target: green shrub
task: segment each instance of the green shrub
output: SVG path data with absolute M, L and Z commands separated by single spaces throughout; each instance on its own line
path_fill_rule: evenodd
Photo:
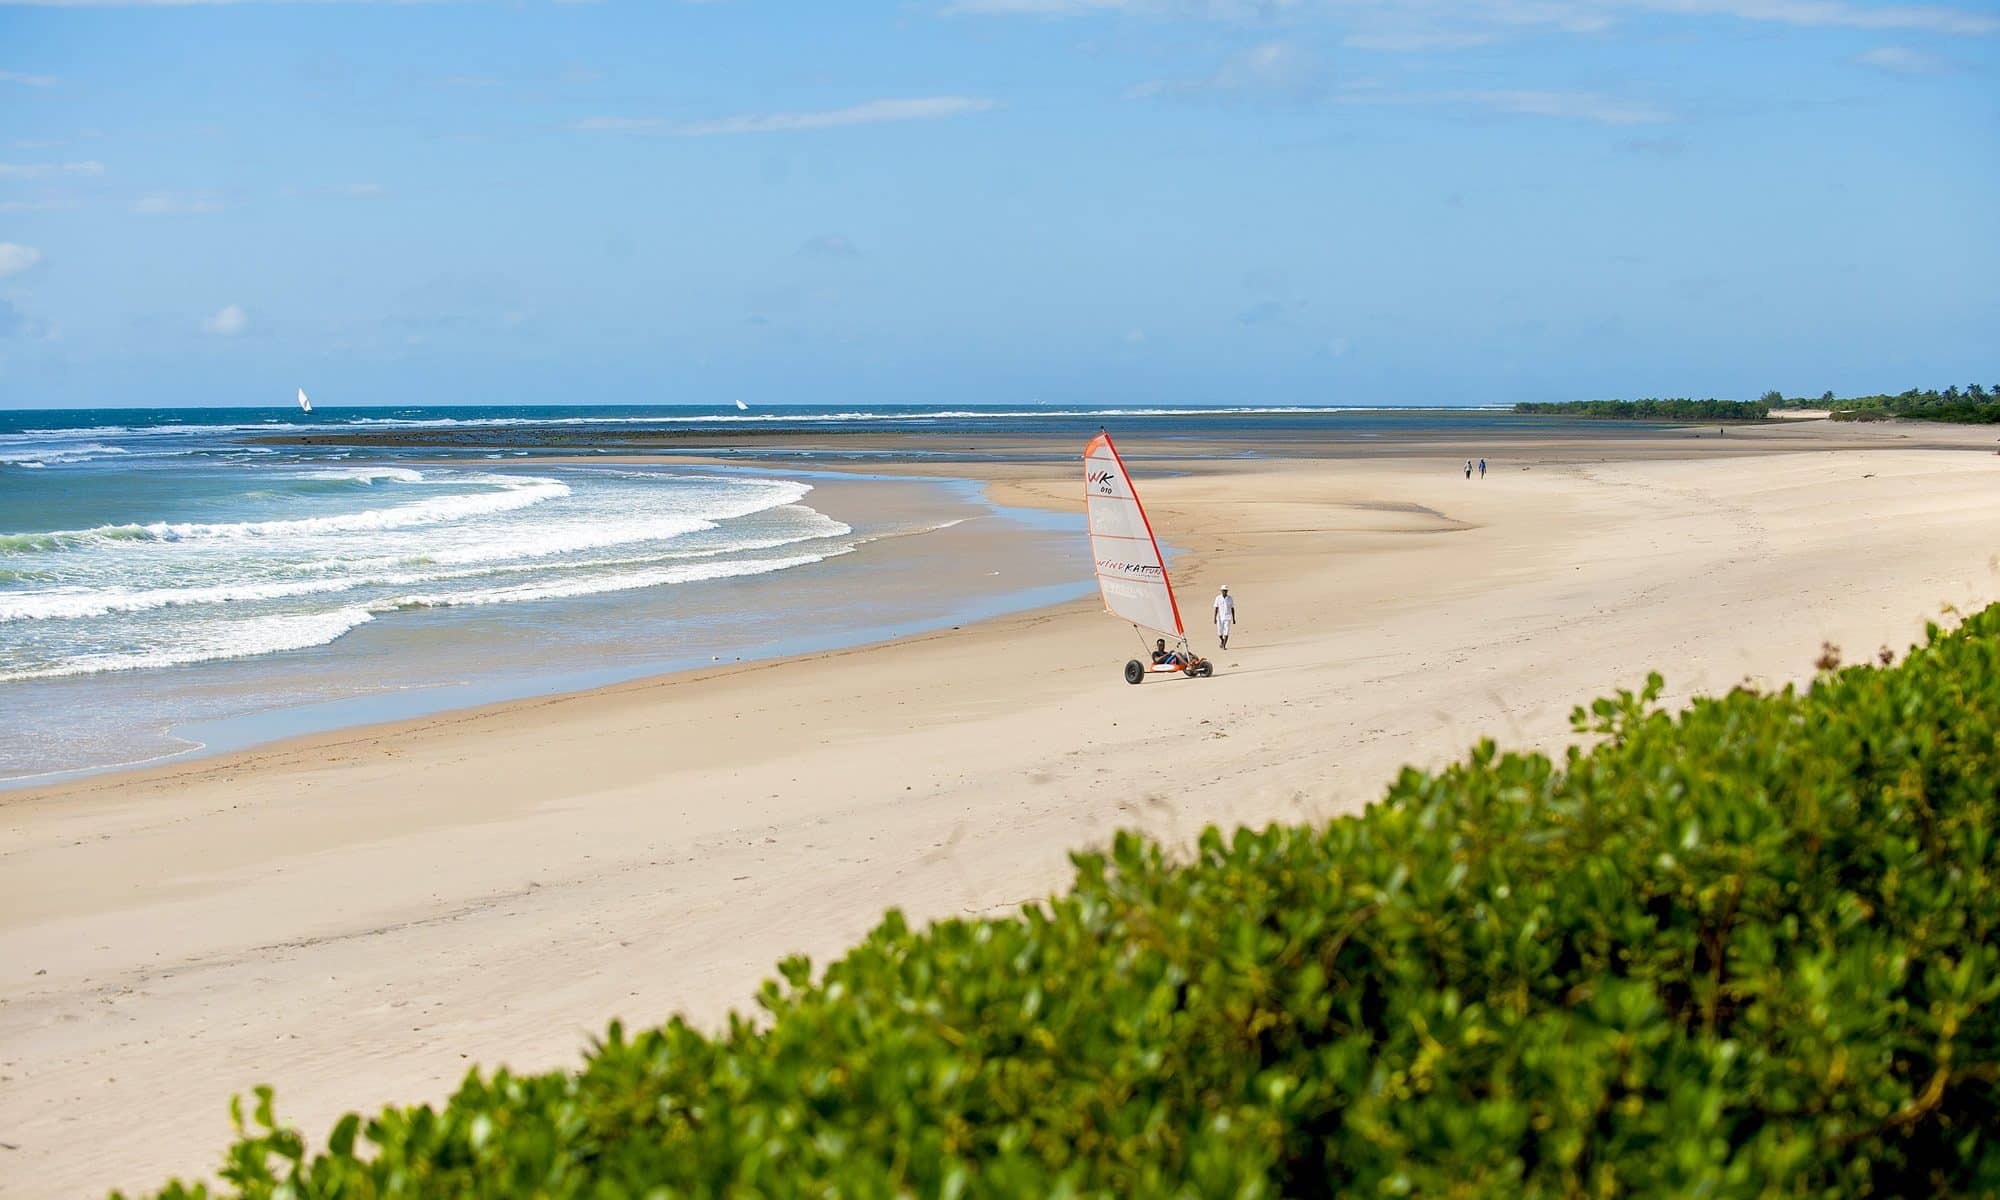
M 224 1174 L 231 1194 L 292 1197 L 733 1195 L 1118 1196 L 1536 1195 L 1781 1196 L 1995 1194 L 2000 1182 L 2000 605 L 1930 639 L 1898 666 L 1827 669 L 1806 693 L 1736 691 L 1671 716 L 1655 707 L 1659 681 L 1576 714 L 1597 745 L 1558 761 L 1481 746 L 1437 775 L 1407 769 L 1364 815 L 1316 827 L 1206 833 L 1190 862 L 1127 835 L 1106 855 L 1078 855 L 1074 889 L 1006 920 L 946 921 L 917 932 L 897 914 L 815 980 L 804 960 L 787 961 L 759 998 L 767 1015 L 710 1037 L 677 1020 L 634 1036 L 615 1026 L 578 1073 L 470 1075 L 449 1103 L 344 1119 L 314 1155 L 260 1103 Z
M 1771 405 L 1762 402 L 1675 398 L 1660 399 L 1547 402 L 1527 402 L 1515 404 L 1514 411 L 1521 414 L 1579 416 L 1593 418 L 1683 421 L 1762 420 L 1768 417 Z
M 1975 383 L 1962 391 L 1954 385 L 1942 391 L 1912 389 L 1896 395 L 1882 394 L 1841 399 L 1826 397 L 1823 401 L 1832 411 L 1833 420 L 1879 420 L 1896 417 L 1966 424 L 2000 424 L 2000 390 L 1990 391 Z

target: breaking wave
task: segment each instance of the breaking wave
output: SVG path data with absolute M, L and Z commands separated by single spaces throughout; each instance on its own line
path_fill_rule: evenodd
M 325 645 L 374 620 L 399 612 L 550 601 L 783 571 L 851 552 L 850 527 L 803 504 L 812 486 L 797 480 L 636 471 L 511 474 L 468 468 L 237 465 L 167 496 L 186 507 L 224 510 L 231 519 L 196 514 L 0 535 L 0 680 L 34 679 L 255 657 Z

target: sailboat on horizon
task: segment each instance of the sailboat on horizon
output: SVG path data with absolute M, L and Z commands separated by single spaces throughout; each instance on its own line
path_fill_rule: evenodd
M 297 390 L 297 402 L 303 414 L 310 415 L 312 411 L 312 406 L 307 396 L 302 387 Z

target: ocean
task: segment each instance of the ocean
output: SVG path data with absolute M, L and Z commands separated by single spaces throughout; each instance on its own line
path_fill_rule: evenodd
M 1501 436 L 1523 419 L 1479 410 L 810 407 L 741 411 L 733 407 L 447 407 L 384 409 L 178 409 L 0 412 L 0 784 L 245 745 L 274 737 L 634 677 L 657 671 L 840 646 L 1087 593 L 1090 575 L 1076 522 L 995 508 L 969 483 L 872 480 L 869 499 L 822 510 L 820 498 L 862 485 L 813 465 L 883 453 L 838 445 L 757 468 L 530 461 L 567 434 L 686 434 L 667 450 L 711 455 L 703 435 L 750 431 L 989 433 L 1086 436 L 1107 423 L 1158 438 L 1310 434 L 1349 439 L 1416 437 L 1440 430 Z M 364 433 L 417 435 L 446 444 L 361 446 L 273 441 Z M 985 571 L 963 539 L 1005 528 L 1005 562 Z M 899 543 L 900 534 L 949 531 L 970 521 L 982 524 L 928 543 Z

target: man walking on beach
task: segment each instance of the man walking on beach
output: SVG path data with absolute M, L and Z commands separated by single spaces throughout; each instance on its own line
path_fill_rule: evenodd
M 1213 610 L 1216 629 L 1221 649 L 1227 650 L 1228 641 L 1235 617 L 1235 606 L 1227 585 L 1223 585 L 1213 604 Z
M 1465 478 L 1469 480 L 1472 476 L 1474 463 L 1472 459 L 1466 459 L 1464 467 Z
M 1478 467 L 1479 477 L 1482 479 L 1486 476 L 1487 466 L 1486 460 L 1482 457 L 1478 463 Z

